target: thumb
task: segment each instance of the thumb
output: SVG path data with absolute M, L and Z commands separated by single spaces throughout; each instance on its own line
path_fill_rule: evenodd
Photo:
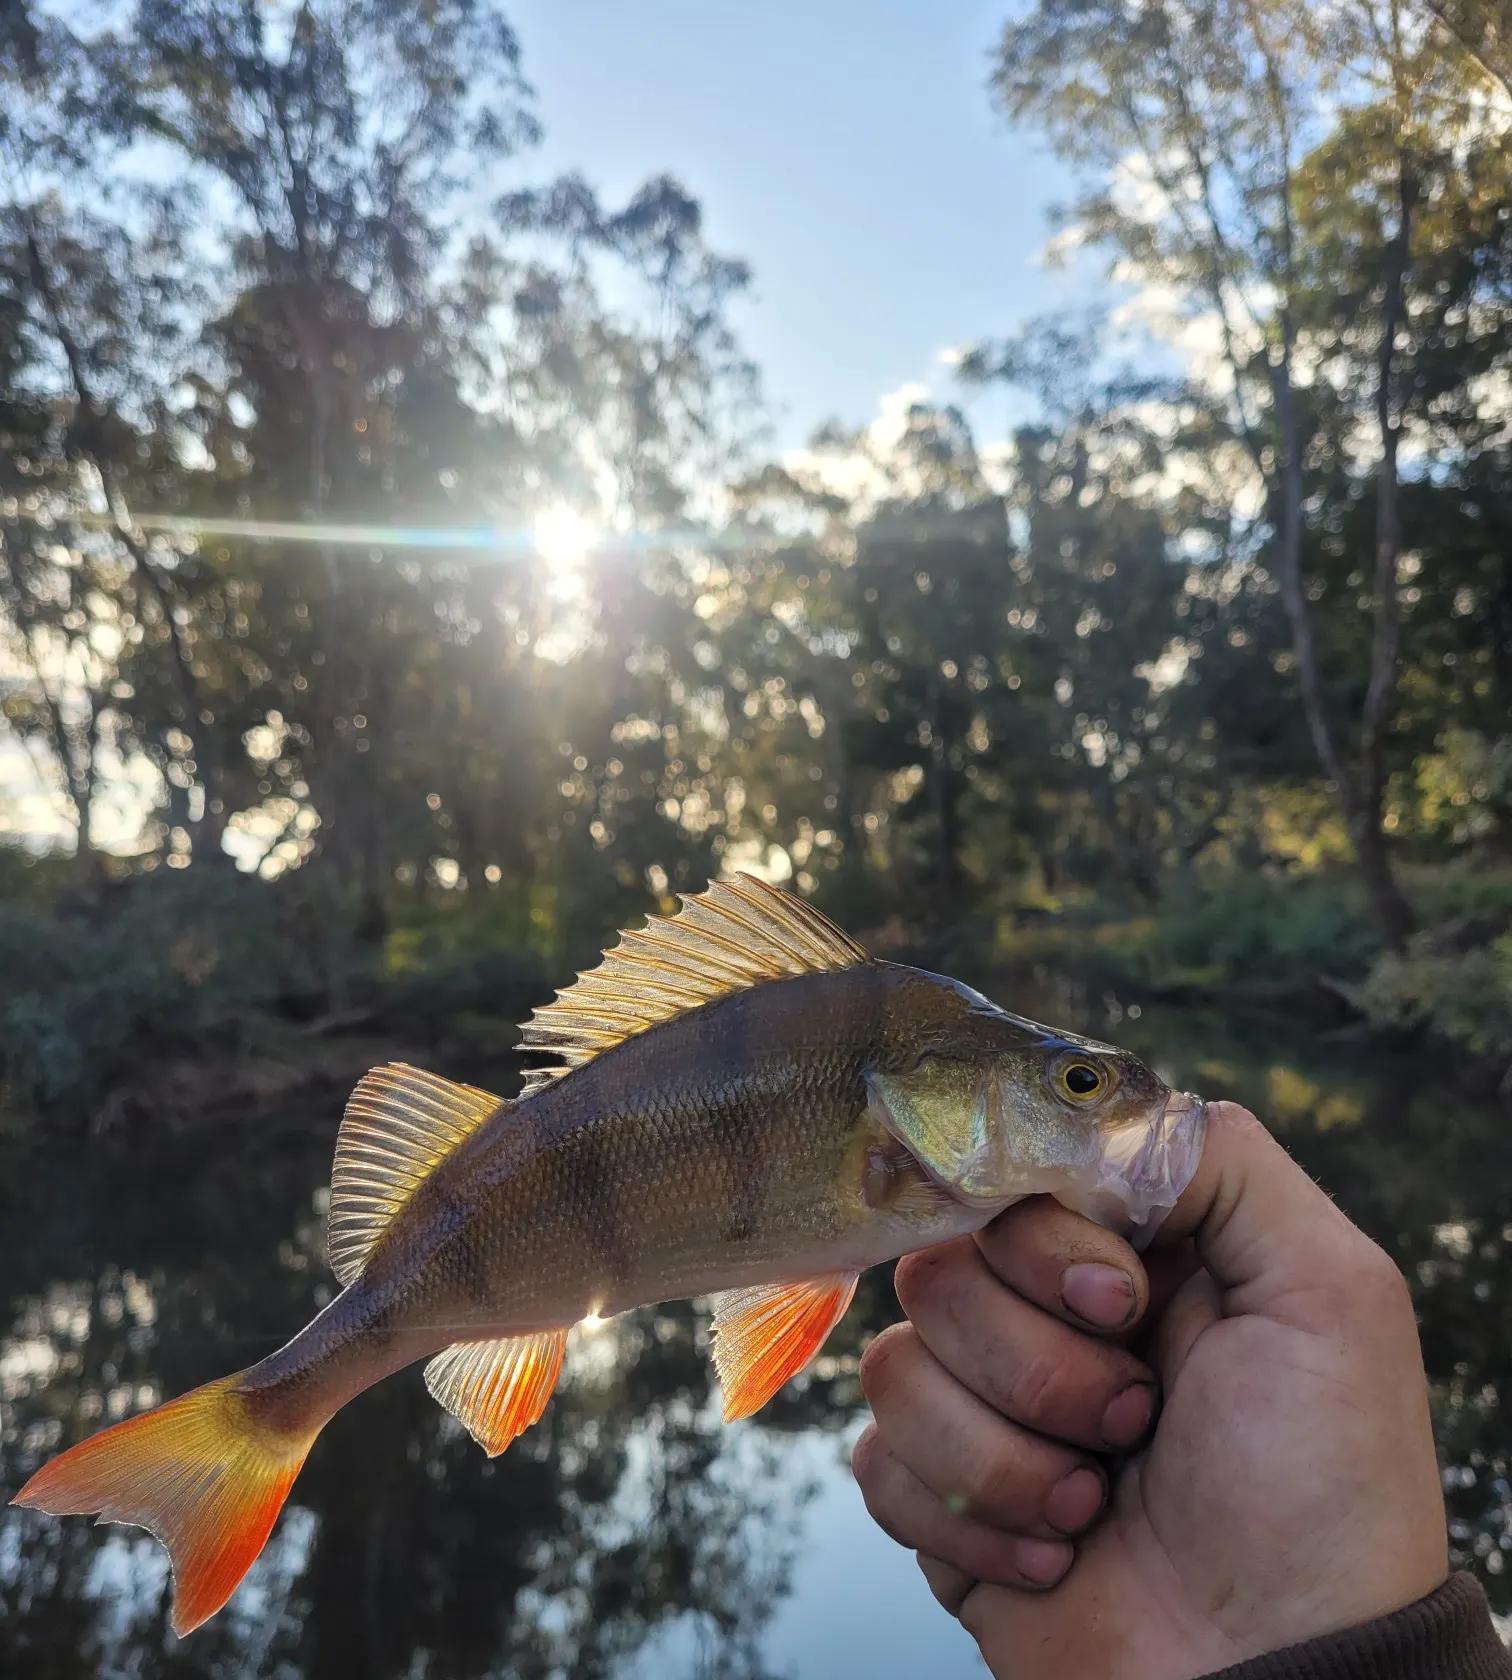
M 1208 1106 L 1206 1140 L 1197 1173 L 1158 1233 L 1159 1247 L 1191 1237 L 1203 1266 L 1220 1290 L 1226 1314 L 1259 1313 L 1314 1330 L 1333 1316 L 1330 1285 L 1355 1272 L 1368 1255 L 1380 1253 L 1247 1110 L 1227 1101 Z

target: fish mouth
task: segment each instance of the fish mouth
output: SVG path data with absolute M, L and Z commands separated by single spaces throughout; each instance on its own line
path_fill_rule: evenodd
M 1172 1092 L 1157 1122 L 1150 1128 L 1127 1173 L 1133 1246 L 1142 1252 L 1193 1179 L 1201 1159 L 1206 1133 L 1206 1103 L 1193 1093 Z
M 1106 1227 L 1124 1235 L 1137 1251 L 1144 1251 L 1193 1178 L 1201 1158 L 1206 1128 L 1206 1103 L 1191 1093 L 1171 1093 L 1158 1116 L 1150 1123 L 1121 1126 L 1107 1136 L 1092 1182 L 1083 1182 L 1071 1196 L 1060 1198 Z

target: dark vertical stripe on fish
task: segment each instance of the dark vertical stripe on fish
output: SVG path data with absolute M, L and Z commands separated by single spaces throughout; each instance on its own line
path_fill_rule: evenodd
M 763 1134 L 771 1129 L 765 1116 L 757 1104 L 747 1101 L 730 1107 L 721 1128 L 721 1140 L 724 1145 L 722 1165 L 725 1182 L 728 1213 L 723 1230 L 724 1241 L 734 1246 L 747 1242 L 755 1231 L 770 1180 Z
M 606 1146 L 612 1141 L 605 1132 L 587 1131 L 576 1137 L 564 1164 L 568 1177 L 568 1204 L 580 1210 L 582 1235 L 603 1299 L 615 1295 L 630 1279 L 630 1258 L 627 1245 L 631 1232 L 631 1214 L 622 1172 Z M 587 1303 L 595 1310 L 601 1302 Z

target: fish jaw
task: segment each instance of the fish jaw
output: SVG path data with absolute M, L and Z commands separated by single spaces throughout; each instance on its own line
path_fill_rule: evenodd
M 1061 1173 L 1063 1184 L 1047 1187 L 1063 1204 L 1127 1238 L 1137 1251 L 1144 1251 L 1193 1178 L 1201 1158 L 1206 1132 L 1206 1103 L 1191 1093 L 1172 1093 L 1152 1122 L 1123 1125 L 1106 1133 L 1102 1151 L 1090 1167 Z
M 1171 1093 L 1152 1121 L 1126 1124 L 1106 1132 L 1100 1154 L 1082 1166 L 1015 1167 L 1008 1186 L 966 1197 L 944 1184 L 938 1201 L 926 1211 L 921 1197 L 914 1217 L 880 1220 L 855 1247 L 860 1267 L 981 1230 L 1007 1208 L 1033 1194 L 1049 1194 L 1066 1207 L 1125 1237 L 1139 1253 L 1145 1250 L 1194 1177 L 1202 1155 L 1206 1131 L 1206 1103 L 1191 1093 Z

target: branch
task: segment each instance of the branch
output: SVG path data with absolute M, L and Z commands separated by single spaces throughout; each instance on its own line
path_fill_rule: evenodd
M 31 282 L 46 306 L 54 334 L 64 352 L 75 391 L 80 419 L 78 431 L 86 453 L 100 476 L 115 525 L 115 534 L 130 555 L 135 569 L 155 600 L 167 628 L 172 651 L 173 680 L 186 725 L 192 729 L 198 724 L 198 711 L 188 659 L 169 596 L 129 518 L 101 439 L 102 422 L 85 366 L 83 355 L 65 318 L 40 247 L 30 209 L 22 210 Z
M 1206 234 L 1192 223 L 1184 206 L 1180 183 L 1158 165 L 1158 152 L 1147 135 L 1138 111 L 1126 97 L 1123 110 L 1151 167 L 1154 178 L 1163 191 L 1191 248 L 1206 255 L 1206 286 L 1219 321 L 1225 366 L 1229 369 L 1240 432 L 1257 470 L 1264 479 L 1263 446 L 1245 400 L 1236 333 L 1229 309 L 1225 283 L 1234 285 L 1252 322 L 1258 327 L 1256 315 L 1235 278 L 1233 262 L 1217 211 L 1205 162 L 1189 142 L 1186 148 L 1188 163 L 1198 178 L 1207 226 Z M 1185 98 L 1178 92 L 1177 96 L 1185 108 Z
M 1512 99 L 1512 71 L 1498 70 L 1485 55 L 1484 31 L 1479 32 L 1480 39 L 1472 38 L 1462 26 L 1455 21 L 1443 0 L 1424 0 L 1425 8 L 1470 61 L 1489 79 L 1500 87 Z

